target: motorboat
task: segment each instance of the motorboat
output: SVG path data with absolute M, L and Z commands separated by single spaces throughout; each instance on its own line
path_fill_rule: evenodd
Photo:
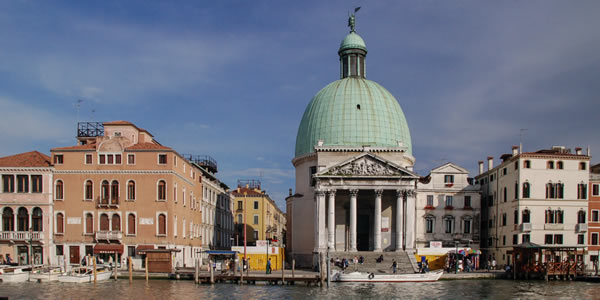
M 60 267 L 44 267 L 40 268 L 34 269 L 30 272 L 29 281 L 45 282 L 50 281 L 57 281 L 59 276 L 64 274 L 63 273 Z
M 437 270 L 424 273 L 402 274 L 378 274 L 366 272 L 354 272 L 346 273 L 340 272 L 333 274 L 332 281 L 341 282 L 430 282 L 437 281 L 443 274 L 443 270 Z
M 18 266 L 8 266 L 0 269 L 0 282 L 23 282 L 27 281 L 29 277 L 29 271 L 24 269 L 30 268 L 32 267 Z
M 94 282 L 94 272 L 93 267 L 75 267 L 69 272 L 65 274 L 58 276 L 58 281 L 61 282 L 79 283 L 90 282 Z M 107 280 L 111 277 L 111 272 L 108 267 L 101 266 L 96 267 L 96 281 L 100 281 Z

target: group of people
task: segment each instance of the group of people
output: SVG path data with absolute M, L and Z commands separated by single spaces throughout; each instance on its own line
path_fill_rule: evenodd
M 356 266 L 359 264 L 363 264 L 364 262 L 364 258 L 363 256 L 357 257 L 359 256 L 355 256 L 355 257 L 350 259 L 344 258 L 341 259 L 338 257 L 336 257 L 335 261 L 332 257 L 330 260 L 330 264 L 339 267 L 343 270 L 347 269 L 349 267 L 350 263 L 354 264 Z
M 447 272 L 456 272 L 454 271 L 463 272 L 472 272 L 476 270 L 476 266 L 473 260 L 468 256 L 457 257 L 455 256 L 450 256 L 446 261 L 446 268 Z M 496 262 L 494 258 L 492 263 L 488 259 L 488 269 L 489 271 L 493 263 L 495 270 L 495 266 Z
M 1 253 L 0 256 L 0 265 L 16 265 L 16 261 L 15 263 L 9 253 L 7 253 L 5 258 Z

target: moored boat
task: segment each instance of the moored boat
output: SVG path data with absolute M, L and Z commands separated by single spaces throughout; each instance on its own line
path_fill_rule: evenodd
M 5 267 L 1 269 L 0 270 L 0 282 L 23 282 L 27 281 L 29 277 L 29 272 L 23 269 L 28 268 L 26 267 L 18 266 L 16 267 Z
M 341 282 L 430 282 L 439 280 L 443 273 L 443 270 L 437 270 L 426 273 L 402 274 L 378 274 L 365 272 L 337 273 L 332 276 L 332 281 Z
M 29 276 L 29 281 L 45 282 L 50 281 L 57 281 L 59 276 L 63 274 L 63 273 L 60 267 L 42 267 L 44 268 L 40 268 L 32 270 Z
M 58 281 L 61 282 L 82 283 L 87 282 L 94 282 L 94 275 L 93 268 L 89 267 L 77 267 L 79 268 L 74 268 L 69 272 L 63 275 L 58 275 Z M 100 281 L 107 280 L 111 277 L 111 272 L 108 268 L 102 267 L 97 267 L 96 272 L 96 281 Z

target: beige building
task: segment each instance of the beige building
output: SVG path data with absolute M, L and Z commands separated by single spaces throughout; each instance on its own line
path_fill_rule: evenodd
M 52 246 L 54 225 L 52 221 L 53 212 L 52 189 L 53 176 L 50 157 L 36 151 L 33 151 L 0 158 L 0 172 L 2 179 L 0 183 L 0 215 L 2 227 L 0 233 L 0 254 L 6 256 L 7 254 L 11 257 L 13 262 L 21 264 L 52 264 L 57 263 Z
M 64 258 L 71 263 L 79 263 L 85 254 L 98 254 L 108 260 L 109 256 L 132 257 L 137 268 L 141 267 L 144 249 L 153 248 L 178 249 L 174 254 L 174 265 L 190 266 L 202 247 L 201 232 L 202 216 L 201 212 L 202 184 L 201 170 L 172 149 L 162 145 L 147 131 L 125 120 L 105 123 L 78 123 L 78 135 L 79 145 L 51 149 L 52 159 L 55 168 L 53 182 L 54 191 L 53 232 L 56 259 L 60 261 Z
M 286 216 L 264 190 L 261 190 L 260 181 L 254 180 L 248 181 L 238 181 L 238 187 L 232 193 L 236 200 L 235 211 L 235 221 L 236 229 L 234 239 L 235 245 L 243 245 L 244 239 L 243 224 L 246 223 L 246 233 L 247 245 L 251 246 L 255 246 L 257 241 L 271 239 L 274 245 L 282 248 L 286 230 Z

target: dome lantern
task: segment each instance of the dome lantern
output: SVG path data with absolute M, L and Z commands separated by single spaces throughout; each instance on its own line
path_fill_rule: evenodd
M 348 24 L 350 28 L 350 32 L 343 40 L 338 51 L 338 55 L 340 56 L 340 78 L 355 77 L 366 78 L 366 66 L 365 61 L 367 50 L 364 40 L 355 32 L 355 15 L 353 14 L 349 17 Z

